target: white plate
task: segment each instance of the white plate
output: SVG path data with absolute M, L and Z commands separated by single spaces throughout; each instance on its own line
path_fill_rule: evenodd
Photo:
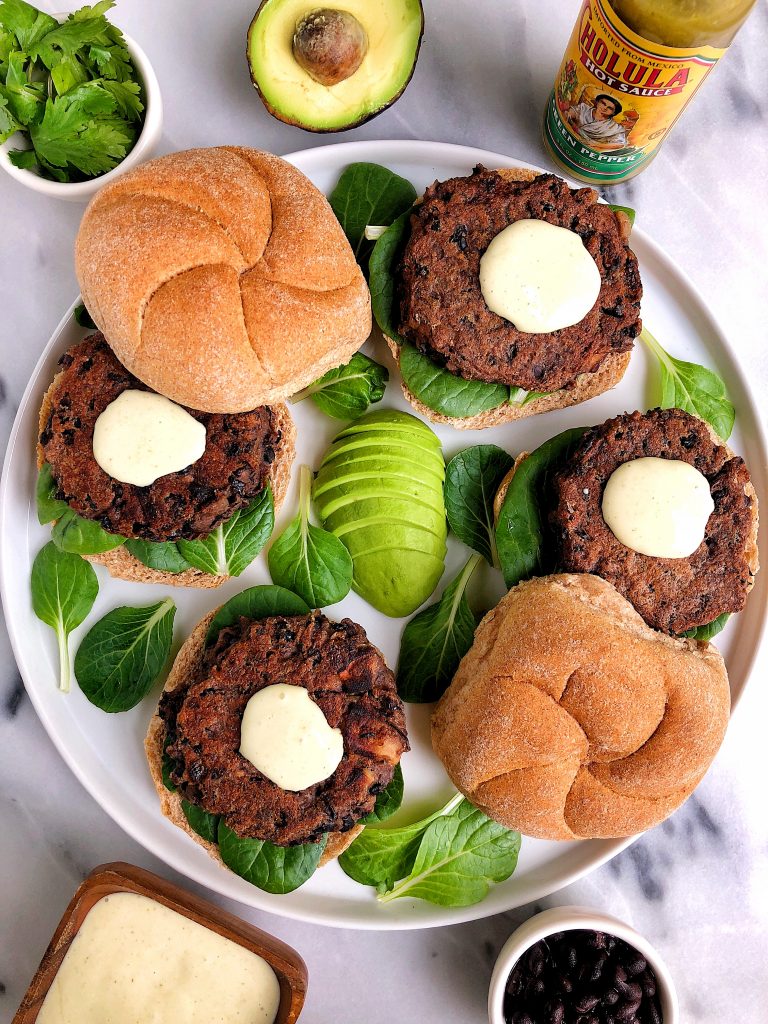
M 545 896 L 605 862 L 625 846 L 627 841 L 548 842 L 524 839 L 518 869 L 511 879 L 494 887 L 484 902 L 468 908 L 450 909 L 402 899 L 385 906 L 378 905 L 371 890 L 348 879 L 335 863 L 323 868 L 301 889 L 284 897 L 266 894 L 218 866 L 202 849 L 161 815 L 143 755 L 142 741 L 157 693 L 132 712 L 110 716 L 90 705 L 75 686 L 67 697 L 56 690 L 57 659 L 53 632 L 35 618 L 30 607 L 29 580 L 33 556 L 49 538 L 49 529 L 38 526 L 34 505 L 35 464 L 34 451 L 40 400 L 53 376 L 58 356 L 84 334 L 68 312 L 43 353 L 23 398 L 9 443 L 0 498 L 0 543 L 2 595 L 13 647 L 28 691 L 47 732 L 84 786 L 126 831 L 172 867 L 225 896 L 273 913 L 338 926 L 380 929 L 432 927 L 491 915 Z M 738 413 L 732 446 L 745 457 L 761 500 L 766 496 L 766 447 L 746 381 L 726 340 L 701 298 L 674 264 L 639 229 L 632 235 L 644 282 L 643 319 L 673 355 L 712 366 L 724 377 Z M 451 145 L 413 142 L 362 142 L 317 148 L 288 157 L 327 193 L 345 166 L 354 161 L 381 162 L 411 180 L 419 191 L 433 180 L 468 173 L 479 161 L 490 167 L 520 163 L 507 157 Z M 492 441 L 513 453 L 532 448 L 566 427 L 598 423 L 619 412 L 647 407 L 654 403 L 655 373 L 639 344 L 624 380 L 615 390 L 577 407 L 477 433 L 438 428 L 447 459 L 466 446 Z M 413 751 L 403 759 L 407 795 L 399 820 L 411 818 L 449 798 L 452 789 L 429 747 L 428 707 L 408 706 L 408 725 Z M 744 612 L 733 619 L 718 642 L 727 660 L 735 701 L 743 691 L 762 631 L 768 574 L 763 572 Z M 178 644 L 204 613 L 249 585 L 269 582 L 263 555 L 243 575 L 217 591 L 171 589 L 178 606 L 175 635 Z M 353 594 L 329 611 L 334 618 L 346 615 L 361 623 L 394 667 L 404 620 L 387 619 Z M 298 432 L 297 461 L 315 467 L 340 424 L 320 414 L 309 402 L 294 408 Z M 72 638 L 73 652 L 87 626 L 116 605 L 152 603 L 162 596 L 161 588 L 115 581 L 99 568 L 100 593 L 89 620 Z M 475 582 L 475 602 L 488 609 L 504 591 L 498 574 L 486 567 Z M 450 580 L 469 552 L 451 538 L 445 580 Z M 296 512 L 296 472 L 276 528 L 277 533 Z M 409 410 L 394 379 L 382 404 Z M 382 360 L 388 357 L 379 338 L 368 347 Z

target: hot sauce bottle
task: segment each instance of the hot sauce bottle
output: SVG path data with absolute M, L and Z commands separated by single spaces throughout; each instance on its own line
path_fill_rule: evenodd
M 543 135 L 551 156 L 569 175 L 591 183 L 613 184 L 635 176 L 648 165 L 674 124 L 732 40 L 756 0 L 584 0 L 545 111 Z

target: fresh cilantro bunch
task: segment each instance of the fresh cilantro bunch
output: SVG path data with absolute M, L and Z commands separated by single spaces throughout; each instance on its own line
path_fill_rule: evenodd
M 9 158 L 17 167 L 39 170 L 42 175 L 64 183 L 94 177 L 113 169 L 129 153 L 142 127 L 142 91 L 122 33 L 104 17 L 115 0 L 103 0 L 69 15 L 63 24 L 22 0 L 0 1 L 0 143 L 19 129 L 28 135 L 32 149 L 9 151 Z

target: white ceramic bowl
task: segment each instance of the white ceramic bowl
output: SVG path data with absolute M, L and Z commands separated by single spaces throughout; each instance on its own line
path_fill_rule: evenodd
M 505 1024 L 503 1006 L 506 981 L 516 963 L 530 947 L 540 940 L 556 932 L 579 929 L 605 932 L 623 940 L 640 952 L 654 971 L 657 981 L 663 1024 L 679 1024 L 679 1006 L 673 980 L 667 967 L 660 955 L 648 941 L 628 925 L 610 916 L 588 907 L 564 906 L 544 911 L 527 920 L 511 935 L 502 948 L 497 959 L 491 979 L 488 1002 L 488 1016 L 490 1024 Z
M 27 187 L 51 197 L 74 201 L 86 201 L 103 186 L 134 166 L 149 158 L 161 135 L 163 115 L 159 83 L 145 52 L 130 37 L 124 36 L 126 43 L 144 89 L 145 106 L 143 126 L 134 146 L 124 159 L 112 170 L 100 176 L 81 182 L 57 182 L 40 176 L 36 171 L 19 168 L 12 164 L 8 156 L 8 150 L 29 148 L 28 140 L 19 131 L 0 145 L 0 167 L 12 177 Z

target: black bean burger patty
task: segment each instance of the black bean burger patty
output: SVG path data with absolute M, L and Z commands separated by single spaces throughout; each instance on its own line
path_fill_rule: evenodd
M 318 612 L 301 617 L 271 617 L 256 621 L 241 618 L 238 624 L 222 630 L 215 645 L 207 651 L 199 672 L 186 686 L 164 694 L 158 709 L 167 729 L 167 753 L 173 764 L 171 777 L 185 797 L 212 814 L 220 815 L 238 836 L 263 839 L 284 846 L 319 840 L 324 833 L 347 831 L 374 807 L 376 797 L 388 784 L 403 752 L 409 750 L 403 706 L 398 696 L 393 675 L 360 626 L 347 619 L 336 623 Z M 249 698 L 260 689 L 279 683 L 304 686 L 322 710 L 330 726 L 342 730 L 345 751 L 339 766 L 328 779 L 298 792 L 286 791 L 268 779 L 239 753 L 242 718 Z
M 268 481 L 269 467 L 277 456 L 282 437 L 274 411 L 269 406 L 238 414 L 214 414 L 185 410 L 206 426 L 206 449 L 200 459 L 182 471 L 164 475 L 146 488 L 122 483 L 107 474 L 96 462 L 93 453 L 93 429 L 100 413 L 126 389 L 150 390 L 122 366 L 99 332 L 68 350 L 60 360 L 61 371 L 55 382 L 50 413 L 39 439 L 57 487 L 57 495 L 81 516 L 98 522 L 106 531 L 157 542 L 206 537 L 219 524 L 252 502 Z
M 429 187 L 411 217 L 411 231 L 400 269 L 400 334 L 440 365 L 463 378 L 520 387 L 526 390 L 555 391 L 572 384 L 581 373 L 596 371 L 608 354 L 629 351 L 641 327 L 639 308 L 642 291 L 636 258 L 621 235 L 619 223 L 609 206 L 597 203 L 597 193 L 589 188 L 571 190 L 559 177 L 547 173 L 529 181 L 511 181 L 495 171 L 477 167 L 471 177 L 458 177 Z M 578 232 L 597 265 L 602 281 L 599 297 L 591 311 L 578 324 L 545 334 L 524 333 L 488 308 L 481 293 L 479 278 L 480 260 L 494 237 L 509 224 L 522 219 L 537 219 Z
M 668 633 L 677 634 L 711 622 L 723 613 L 742 610 L 753 577 L 748 556 L 755 512 L 749 474 L 743 460 L 715 441 L 706 423 L 679 409 L 658 409 L 645 413 L 635 412 L 617 417 L 587 431 L 567 461 L 553 476 L 553 509 L 549 516 L 559 554 L 558 564 L 564 571 L 593 573 L 611 582 L 632 604 L 649 625 Z M 688 558 L 659 558 L 641 554 L 623 545 L 607 526 L 601 510 L 604 488 L 610 476 L 623 463 L 642 457 L 655 457 L 686 461 L 708 479 L 715 507 L 707 523 L 704 540 Z

